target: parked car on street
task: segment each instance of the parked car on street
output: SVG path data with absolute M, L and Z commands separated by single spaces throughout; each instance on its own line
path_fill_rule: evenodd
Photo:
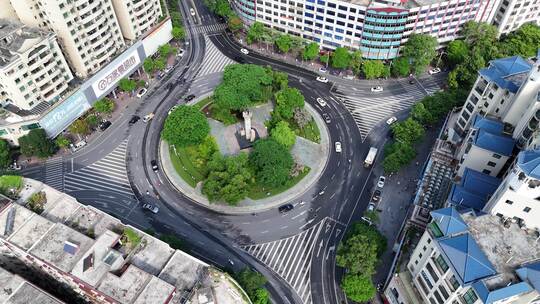
M 316 99 L 316 100 L 318 104 L 322 107 L 326 106 L 327 105 L 326 101 L 319 97 Z
M 109 121 L 105 120 L 99 125 L 99 129 L 102 131 L 106 130 L 107 128 L 111 126 L 112 123 Z
M 376 207 L 375 204 L 371 203 L 369 203 L 367 209 L 367 211 L 374 211 Z
M 431 75 L 433 75 L 441 72 L 441 69 L 439 68 L 433 68 L 435 69 L 431 69 L 427 72 Z
M 329 80 L 325 77 L 320 76 L 315 79 L 318 81 L 324 83 L 328 83 Z
M 147 93 L 147 89 L 146 88 L 142 88 L 140 89 L 139 89 L 137 93 L 137 97 L 140 98 L 146 94 Z
M 378 181 L 377 183 L 377 187 L 382 188 L 384 187 L 385 182 L 385 178 L 384 176 L 380 176 Z
M 320 67 L 322 68 L 319 68 L 319 72 L 324 73 L 328 72 L 326 71 L 328 70 L 324 67 Z
M 159 212 L 159 208 L 158 206 L 146 203 L 142 205 L 142 208 L 151 212 L 155 214 L 157 214 Z
M 185 98 L 186 102 L 188 102 L 194 99 L 195 97 L 196 96 L 192 94 L 190 95 L 189 95 Z
M 243 48 L 241 48 L 240 51 L 242 54 L 247 55 L 249 54 L 249 51 L 247 49 Z
M 378 202 L 380 199 L 381 191 L 377 189 L 378 190 L 375 190 L 372 197 L 372 201 L 374 202 Z
M 192 8 L 190 8 L 190 13 L 192 16 L 196 16 L 194 15 L 196 14 L 194 9 Z
M 133 125 L 134 124 L 139 120 L 140 120 L 140 117 L 136 115 L 133 115 L 129 121 L 129 125 Z

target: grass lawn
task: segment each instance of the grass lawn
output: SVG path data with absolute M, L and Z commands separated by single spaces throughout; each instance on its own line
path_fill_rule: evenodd
M 295 127 L 294 131 L 296 135 L 304 138 L 316 143 L 320 143 L 320 131 L 314 119 L 312 119 L 302 130 L 294 125 L 296 124 L 289 124 L 293 127 Z
M 283 192 L 289 189 L 294 186 L 308 174 L 310 170 L 310 168 L 306 166 L 303 172 L 297 176 L 289 180 L 285 185 L 275 188 L 270 189 L 266 188 L 263 191 L 263 187 L 259 185 L 253 185 L 250 192 L 248 195 L 249 198 L 254 199 L 261 199 L 275 195 Z M 271 195 L 267 195 L 268 192 Z
M 10 189 L 15 189 L 19 190 L 22 186 L 23 184 L 23 180 L 22 176 L 10 175 L 4 175 L 0 176 L 0 192 L 5 193 Z
M 190 186 L 195 187 L 197 183 L 203 180 L 204 176 L 193 164 L 189 159 L 185 150 L 185 148 L 179 148 L 175 150 L 172 145 L 168 147 L 171 161 L 174 167 L 177 172 Z
M 201 110 L 209 103 L 213 102 L 213 96 L 209 96 L 209 97 L 203 99 L 194 104 L 193 107 L 197 108 L 197 109 Z

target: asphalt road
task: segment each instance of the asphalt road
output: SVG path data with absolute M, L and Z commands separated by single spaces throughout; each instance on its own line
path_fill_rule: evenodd
M 234 60 L 261 65 L 269 65 L 290 75 L 290 85 L 301 90 L 310 104 L 320 113 L 326 112 L 332 117 L 332 123 L 327 125 L 330 142 L 341 141 L 343 152 L 337 154 L 333 148 L 321 178 L 311 189 L 293 200 L 295 209 L 285 215 L 271 209 L 254 215 L 225 215 L 206 210 L 177 192 L 160 171 L 155 172 L 150 169 L 150 160 L 157 160 L 160 132 L 168 111 L 174 105 L 182 102 L 182 96 L 193 93 L 199 95 L 212 90 L 220 81 L 220 75 L 211 75 L 194 83 L 198 72 L 205 58 L 205 41 L 203 36 L 193 30 L 199 26 L 217 24 L 216 20 L 200 2 L 182 1 L 182 11 L 187 24 L 189 44 L 183 58 L 159 84 L 140 100 L 127 106 L 120 117 L 96 140 L 79 152 L 62 159 L 65 186 L 71 189 L 69 193 L 81 201 L 95 206 L 141 228 L 149 228 L 162 233 L 174 233 L 180 235 L 189 247 L 191 253 L 221 268 L 240 269 L 248 265 L 262 272 L 269 280 L 268 286 L 274 303 L 341 303 L 346 300 L 337 286 L 341 274 L 335 268 L 335 251 L 349 224 L 359 219 L 366 207 L 376 178 L 370 169 L 363 168 L 363 161 L 371 145 L 381 150 L 386 140 L 387 126 L 383 123 L 374 127 L 367 138 L 362 138 L 355 120 L 347 108 L 334 94 L 337 89 L 334 83 L 323 84 L 315 80 L 315 73 L 252 52 L 247 56 L 239 52 L 240 45 L 223 32 L 210 36 L 210 41 L 226 56 Z M 292 265 L 281 268 L 261 257 L 247 252 L 246 246 L 263 243 L 282 248 L 278 256 Z M 369 89 L 374 83 L 357 82 L 348 84 L 340 82 L 339 90 L 349 90 L 362 94 L 371 95 Z M 381 96 L 390 96 L 407 92 L 408 88 L 391 80 L 380 82 L 386 87 Z M 48 166 L 27 170 L 26 176 L 43 180 L 52 174 Z M 301 241 L 307 244 L 299 259 L 294 256 L 301 246 L 284 247 L 298 235 L 306 236 Z M 127 123 L 133 114 L 142 116 L 154 112 L 155 118 L 147 123 L 139 122 L 131 126 Z M 142 211 L 141 206 L 145 201 L 160 206 L 160 213 L 156 215 Z M 322 108 L 314 101 L 318 97 L 324 98 L 329 104 Z M 195 18 L 186 14 L 192 6 L 197 12 Z M 299 272 L 299 275 L 288 277 L 289 272 Z M 122 158 L 126 168 L 121 168 Z M 308 283 L 296 285 L 303 280 Z M 299 201 L 307 202 L 300 206 Z

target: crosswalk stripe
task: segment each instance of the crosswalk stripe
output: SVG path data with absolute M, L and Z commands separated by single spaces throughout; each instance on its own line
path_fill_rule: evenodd
M 197 33 L 207 34 L 211 33 L 215 33 L 223 31 L 227 26 L 225 23 L 217 23 L 219 24 L 201 25 L 193 27 L 194 32 Z
M 63 156 L 51 158 L 45 162 L 45 170 L 44 183 L 60 191 L 64 191 L 64 186 L 63 163 Z
M 201 66 L 197 74 L 197 78 L 199 78 L 211 74 L 224 71 L 225 66 L 235 63 L 236 62 L 227 57 L 222 53 L 217 48 L 210 40 L 206 35 L 205 37 L 205 42 L 206 48 L 205 57 Z
M 65 183 L 66 191 L 94 190 L 108 192 L 114 192 L 123 195 L 134 196 L 127 174 L 126 163 L 126 156 L 128 139 L 126 139 L 110 153 L 98 161 L 79 170 L 66 174 L 65 179 Z

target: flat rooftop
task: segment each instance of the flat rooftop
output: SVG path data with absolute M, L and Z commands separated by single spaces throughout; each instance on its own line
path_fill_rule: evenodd
M 0 19 L 0 67 L 6 66 L 19 55 L 27 51 L 47 37 L 49 33 L 38 29 L 29 27 L 17 22 L 5 19 Z
M 64 303 L 48 294 L 44 291 L 31 284 L 21 277 L 2 268 L 0 268 L 0 303 L 19 304 L 59 304 Z
M 176 251 L 165 267 L 161 272 L 158 277 L 163 280 L 174 286 L 180 291 L 188 289 L 196 283 L 204 273 L 205 269 L 207 265 L 181 251 Z
M 125 271 L 119 276 L 113 273 L 107 273 L 105 277 L 102 280 L 97 289 L 122 303 L 130 303 L 135 300 L 137 295 L 143 290 L 147 283 L 153 276 L 132 265 L 129 265 Z
M 489 215 L 484 215 L 476 216 L 469 212 L 460 215 L 468 226 L 468 230 L 491 263 L 492 263 L 499 275 L 497 280 L 490 280 L 493 284 L 497 281 L 502 285 L 507 283 L 515 277 L 514 270 L 520 266 L 526 263 L 540 259 L 540 246 L 536 241 L 538 237 L 535 233 L 520 229 L 518 225 L 513 223 L 504 225 L 500 217 Z

